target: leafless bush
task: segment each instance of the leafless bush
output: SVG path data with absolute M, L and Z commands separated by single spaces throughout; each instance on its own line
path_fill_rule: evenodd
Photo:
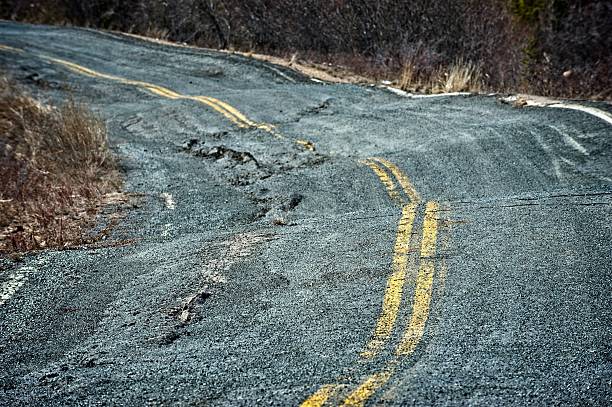
M 531 87 L 538 93 L 548 95 L 559 95 L 571 97 L 582 96 L 594 96 L 608 99 L 612 98 L 612 0 L 582 0 L 573 2 L 565 1 L 547 2 L 546 7 L 538 16 L 535 26 L 534 42 L 530 54 L 530 65 Z
M 565 0 L 450 0 L 446 1 L 390 0 L 366 1 L 360 0 L 153 0 L 144 2 L 139 0 L 39 0 L 6 0 L 3 17 L 40 22 L 68 23 L 114 29 L 210 47 L 262 52 L 287 57 L 297 53 L 318 63 L 332 62 L 347 66 L 358 74 L 387 79 L 399 78 L 409 71 L 415 83 L 424 84 L 438 72 L 448 69 L 459 58 L 477 65 L 481 71 L 481 87 L 500 91 L 515 90 L 567 96 L 578 95 L 598 95 L 610 98 L 611 78 L 612 0 L 581 0 L 572 2 Z
M 120 189 L 121 179 L 117 166 L 107 146 L 105 125 L 84 107 L 72 102 L 58 108 L 42 104 L 24 93 L 4 77 L 0 77 L 0 252 L 17 252 L 49 247 L 64 247 L 82 242 L 87 228 L 105 199 Z

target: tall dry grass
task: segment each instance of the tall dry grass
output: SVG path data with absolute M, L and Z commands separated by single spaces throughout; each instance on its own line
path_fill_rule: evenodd
M 442 66 L 430 71 L 422 70 L 420 71 L 414 63 L 410 62 L 406 63 L 403 68 L 398 82 L 399 87 L 403 90 L 411 92 L 441 93 L 450 92 L 472 92 L 476 93 L 481 91 L 483 87 L 483 76 L 482 71 L 478 65 L 470 61 L 459 58 L 449 66 Z
M 73 102 L 69 102 L 58 108 L 41 103 L 22 91 L 5 77 L 0 77 L 0 252 L 19 252 L 50 247 L 67 247 L 83 242 L 88 229 L 104 201 L 110 194 L 118 192 L 122 184 L 119 169 L 108 147 L 106 130 L 103 122 L 83 106 Z
M 445 92 L 479 92 L 482 88 L 482 76 L 481 69 L 475 64 L 470 61 L 464 61 L 463 59 L 459 59 L 449 67 L 448 71 L 444 71 L 440 72 L 440 88 Z

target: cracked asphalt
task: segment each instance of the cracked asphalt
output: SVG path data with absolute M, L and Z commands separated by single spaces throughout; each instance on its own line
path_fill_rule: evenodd
M 43 99 L 61 101 L 71 97 L 92 107 L 107 123 L 111 142 L 126 174 L 126 190 L 140 195 L 138 204 L 129 211 L 107 239 L 130 244 L 39 253 L 16 263 L 0 259 L 0 405 L 203 405 L 226 406 L 281 405 L 448 405 L 612 405 L 612 221 L 612 125 L 583 111 L 537 107 L 514 108 L 492 96 L 403 97 L 378 87 L 318 83 L 285 68 L 226 53 L 165 45 L 110 33 L 0 22 L 0 67 Z M 609 113 L 606 103 L 587 104 Z

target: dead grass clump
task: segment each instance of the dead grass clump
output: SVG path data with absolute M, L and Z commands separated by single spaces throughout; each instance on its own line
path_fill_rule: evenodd
M 84 107 L 74 102 L 69 102 L 60 107 L 52 107 L 39 102 L 23 92 L 4 77 L 0 77 L 0 252 L 11 253 L 53 247 L 68 247 L 82 243 L 88 230 L 106 199 L 119 191 L 122 183 L 117 164 L 108 148 L 106 132 L 103 122 Z
M 436 93 L 455 92 L 472 92 L 477 93 L 482 90 L 483 78 L 482 72 L 479 66 L 469 61 L 467 62 L 462 59 L 458 59 L 454 63 L 447 67 L 442 66 L 432 71 L 424 69 L 420 71 L 414 63 L 408 63 L 404 65 L 398 83 L 399 86 L 402 90 L 414 92 Z
M 153 27 L 149 26 L 144 32 L 143 35 L 146 37 L 164 41 L 168 40 L 170 37 L 170 31 L 166 28 Z
M 466 62 L 461 58 L 451 65 L 447 72 L 442 72 L 440 76 L 441 78 L 441 89 L 445 92 L 481 92 L 482 76 L 480 68 L 472 62 Z
M 415 72 L 415 67 L 411 64 L 406 64 L 402 70 L 398 83 L 399 87 L 403 90 L 408 91 L 415 91 L 418 86 L 417 76 Z

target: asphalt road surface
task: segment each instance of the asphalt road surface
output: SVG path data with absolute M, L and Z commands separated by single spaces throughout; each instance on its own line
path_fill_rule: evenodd
M 544 107 L 515 108 L 491 96 L 403 97 L 382 88 L 317 82 L 289 70 L 236 55 L 158 44 L 108 33 L 0 22 L 0 67 L 42 97 L 56 102 L 71 97 L 88 104 L 107 122 L 113 146 L 126 173 L 126 190 L 142 195 L 112 233 L 108 247 L 43 252 L 15 264 L 4 260 L 0 278 L 0 405 L 64 406 L 69 405 L 349 405 L 610 405 L 612 401 L 612 214 L 612 124 L 609 105 L 589 103 L 594 112 Z

